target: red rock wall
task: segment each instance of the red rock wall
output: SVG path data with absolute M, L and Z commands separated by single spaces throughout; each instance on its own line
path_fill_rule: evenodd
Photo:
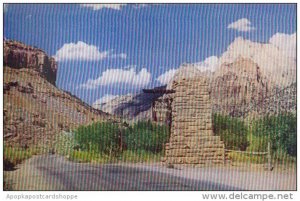
M 9 40 L 5 40 L 4 43 L 4 56 L 3 60 L 4 62 L 4 66 L 8 66 L 14 68 L 29 68 L 39 72 L 41 76 L 45 77 L 48 81 L 54 85 L 55 85 L 57 69 L 57 64 L 54 59 L 55 58 L 50 57 L 43 51 L 37 48 L 32 47 L 16 41 Z

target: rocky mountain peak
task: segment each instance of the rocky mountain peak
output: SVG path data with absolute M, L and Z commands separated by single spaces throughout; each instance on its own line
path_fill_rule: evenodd
M 4 53 L 3 51 L 4 56 L 3 58 L 4 62 L 4 66 L 8 66 L 12 68 L 16 68 L 18 69 L 23 68 L 27 68 L 32 69 L 40 73 L 40 75 L 52 84 L 55 85 L 57 69 L 57 64 L 54 58 L 50 57 L 42 50 L 38 48 L 26 45 L 20 42 L 11 40 L 4 40 Z
M 296 63 L 295 59 L 286 52 L 284 48 L 279 48 L 275 45 L 271 43 L 259 43 L 246 40 L 241 37 L 236 39 L 228 46 L 227 51 L 225 51 L 220 59 L 221 63 L 230 63 L 234 62 L 237 58 L 241 57 L 250 59 L 259 66 L 260 69 L 263 74 L 268 77 L 269 80 L 282 86 L 287 86 L 296 81 Z
M 69 131 L 77 128 L 78 126 L 92 123 L 96 121 L 106 121 L 110 119 L 114 121 L 112 117 L 101 111 L 93 108 L 83 102 L 78 98 L 69 93 L 59 89 L 55 85 L 57 65 L 54 59 L 50 57 L 43 51 L 37 48 L 29 46 L 19 42 L 4 40 L 4 71 L 3 97 L 4 139 L 5 143 L 14 145 L 25 146 L 32 144 L 49 144 L 53 143 L 54 138 L 63 131 Z

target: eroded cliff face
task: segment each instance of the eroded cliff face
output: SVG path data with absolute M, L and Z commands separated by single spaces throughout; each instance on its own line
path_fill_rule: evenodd
M 55 85 L 57 69 L 57 64 L 54 58 L 48 56 L 43 50 L 30 46 L 23 44 L 23 43 L 11 40 L 5 40 L 4 43 L 4 53 L 3 51 L 4 56 L 3 58 L 4 66 L 8 66 L 12 68 L 20 69 L 23 68 L 27 68 L 32 69 L 40 73 L 40 75 L 46 78 L 51 84 Z
M 238 57 L 234 62 L 230 63 L 223 63 L 220 67 L 215 73 L 211 81 L 210 87 L 212 100 L 213 100 L 213 112 L 223 112 L 232 116 L 237 116 L 241 115 L 243 108 L 251 103 L 258 103 L 263 101 L 266 97 L 270 95 L 275 85 L 274 83 L 266 78 L 261 71 L 260 67 L 250 59 L 246 58 Z
M 52 143 L 55 136 L 63 131 L 69 131 L 76 128 L 80 125 L 89 124 L 96 121 L 107 121 L 113 117 L 105 113 L 89 106 L 74 96 L 55 87 L 55 82 L 57 67 L 56 62 L 41 50 L 26 45 L 19 42 L 11 41 L 6 41 L 4 44 L 5 53 L 4 58 L 4 82 L 3 87 L 4 105 L 4 140 L 6 144 L 25 146 Z
M 227 63 L 231 63 L 235 61 L 239 57 L 250 59 L 259 66 L 261 73 L 268 78 L 268 80 L 273 82 L 280 87 L 280 86 L 285 87 L 296 81 L 296 51 L 289 53 L 284 50 L 279 48 L 272 44 L 268 43 L 259 43 L 248 40 L 238 37 L 229 45 L 227 49 L 222 55 L 220 59 L 220 64 Z M 295 41 L 295 48 L 296 46 L 296 39 Z
M 272 44 L 265 44 L 253 42 L 242 38 L 237 38 L 229 45 L 227 49 L 217 61 L 212 64 L 215 66 L 205 66 L 197 64 L 184 64 L 179 67 L 171 80 L 167 85 L 166 89 L 172 89 L 174 81 L 195 78 L 203 76 L 207 78 L 209 83 L 209 89 L 212 100 L 214 113 L 222 113 L 234 116 L 248 115 L 249 106 L 257 114 L 262 114 L 268 112 L 282 111 L 295 112 L 296 98 L 296 61 L 294 56 L 285 52 Z M 150 95 L 144 94 L 146 100 L 149 95 L 148 101 L 137 106 L 132 104 L 132 97 L 126 101 L 118 101 L 123 98 L 121 97 L 104 104 L 103 109 L 107 106 L 117 108 L 122 105 L 131 105 L 131 112 L 138 108 L 144 108 L 143 104 L 151 105 L 148 103 L 151 99 Z M 134 118 L 138 116 L 137 113 L 127 113 L 124 117 Z M 279 98 L 278 91 L 288 88 L 279 94 L 284 94 L 284 98 Z M 105 110 L 108 112 L 114 114 L 119 110 Z M 209 71 L 209 69 L 214 69 L 214 71 Z M 277 99 L 271 98 L 275 96 Z

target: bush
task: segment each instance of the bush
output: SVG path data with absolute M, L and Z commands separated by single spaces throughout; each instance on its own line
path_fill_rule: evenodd
M 220 136 L 222 141 L 224 141 L 225 147 L 228 149 L 242 150 L 242 151 L 246 150 L 246 149 L 249 144 L 248 140 L 247 139 L 247 134 L 248 130 L 247 127 L 242 120 L 233 117 L 221 115 L 219 114 L 214 114 L 213 119 L 213 130 L 215 134 L 216 135 Z
M 138 122 L 125 130 L 125 142 L 128 150 L 134 151 L 138 150 L 142 150 L 154 153 L 158 153 L 162 151 L 166 142 L 169 140 L 169 133 L 168 128 L 164 125 L 159 125 L 152 123 L 149 121 L 141 121 L 143 122 Z
M 247 151 L 254 152 L 265 152 L 267 151 L 268 143 L 269 142 L 270 142 L 268 137 L 264 136 L 259 136 L 251 135 L 251 138 L 249 135 L 250 140 L 250 144 L 248 148 L 247 146 Z
M 273 152 L 285 152 L 292 156 L 296 156 L 297 152 L 297 122 L 296 115 L 291 113 L 285 113 L 287 114 L 274 115 L 270 116 L 266 116 L 261 119 L 254 122 L 252 130 L 253 136 L 262 137 L 267 140 L 271 142 Z
M 71 151 L 72 151 L 76 148 L 76 144 L 78 146 L 74 138 L 74 133 L 70 132 L 67 132 L 63 131 L 56 137 L 55 144 L 55 149 L 58 154 L 65 155 L 70 155 Z
M 109 122 L 98 122 L 87 126 L 82 126 L 77 129 L 74 133 L 74 138 L 80 150 L 84 151 L 93 152 L 111 155 L 116 155 L 119 153 L 120 149 L 119 142 L 120 132 L 117 124 L 116 124 Z

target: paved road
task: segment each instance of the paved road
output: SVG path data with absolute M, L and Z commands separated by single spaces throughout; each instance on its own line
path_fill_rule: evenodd
M 107 190 L 128 190 L 132 191 L 139 190 L 148 190 L 163 191 L 174 190 L 178 191 L 211 190 L 271 190 L 283 190 L 284 186 L 288 189 L 297 187 L 284 175 L 280 176 L 279 178 L 285 178 L 284 182 L 289 182 L 285 185 L 279 185 L 275 183 L 278 179 L 278 174 L 274 175 L 272 181 L 272 173 L 268 172 L 263 172 L 263 176 L 261 172 L 252 172 L 232 170 L 221 168 L 199 168 L 171 169 L 162 166 L 158 164 L 109 164 L 101 165 L 76 163 L 65 160 L 63 157 L 55 155 L 44 155 L 42 156 L 36 156 L 27 161 L 19 167 L 19 170 L 13 172 L 11 176 L 15 178 L 15 189 L 18 190 Z

